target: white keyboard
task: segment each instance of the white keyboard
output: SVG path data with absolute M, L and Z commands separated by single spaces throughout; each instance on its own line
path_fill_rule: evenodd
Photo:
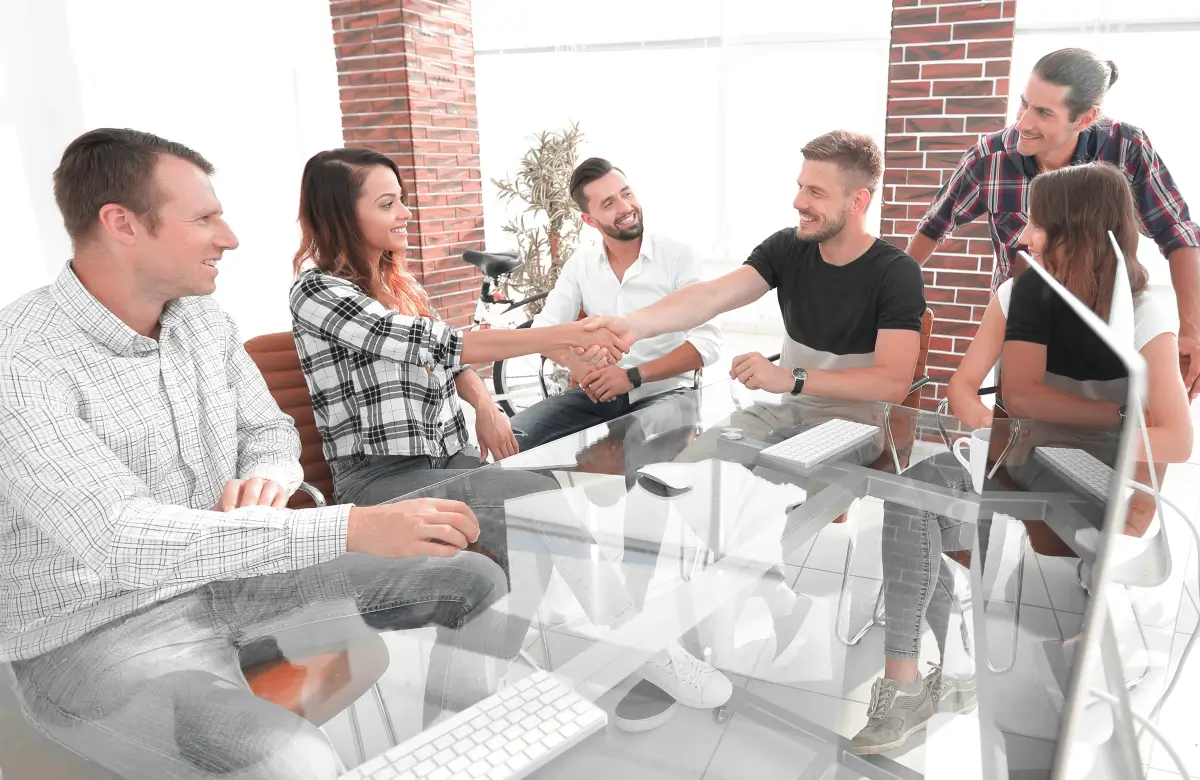
M 1034 453 L 1060 474 L 1076 485 L 1103 502 L 1108 502 L 1110 495 L 1110 483 L 1114 473 L 1111 468 L 1086 451 L 1076 448 L 1036 447 Z
M 606 725 L 607 713 L 546 672 L 538 671 L 341 776 L 341 780 L 506 780 L 524 777 L 563 753 Z
M 876 426 L 840 419 L 825 421 L 782 442 L 764 448 L 759 456 L 786 462 L 806 469 L 857 447 L 869 441 L 878 434 L 880 429 Z

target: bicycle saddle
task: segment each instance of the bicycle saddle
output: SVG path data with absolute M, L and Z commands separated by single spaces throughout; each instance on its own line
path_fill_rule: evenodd
M 523 263 L 514 252 L 492 253 L 473 250 L 465 250 L 462 256 L 463 260 L 481 270 L 485 276 L 494 277 L 510 273 Z

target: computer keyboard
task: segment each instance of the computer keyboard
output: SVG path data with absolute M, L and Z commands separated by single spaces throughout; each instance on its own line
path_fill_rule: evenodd
M 878 434 L 880 430 L 877 426 L 839 419 L 824 422 L 776 444 L 764 448 L 760 453 L 760 457 L 794 465 L 806 469 L 857 447 L 869 441 Z
M 340 780 L 509 780 L 524 777 L 576 745 L 606 725 L 607 713 L 546 672 L 538 671 L 343 775 Z
M 1103 502 L 1108 502 L 1110 494 L 1110 483 L 1114 472 L 1111 468 L 1089 453 L 1078 448 L 1036 447 L 1035 451 L 1036 455 L 1075 485 Z

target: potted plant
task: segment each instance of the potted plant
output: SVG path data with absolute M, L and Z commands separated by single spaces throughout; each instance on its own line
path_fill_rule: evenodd
M 525 263 L 506 280 L 501 291 L 508 298 L 513 287 L 525 296 L 552 290 L 563 266 L 577 247 L 582 224 L 579 213 L 570 197 L 570 177 L 577 163 L 578 146 L 584 136 L 575 121 L 568 128 L 555 131 L 542 131 L 532 138 L 533 144 L 523 157 L 515 174 L 503 180 L 492 179 L 503 203 L 523 205 L 523 209 L 503 227 L 504 232 L 514 237 L 518 253 Z M 545 300 L 539 300 L 527 305 L 526 312 L 532 316 L 541 310 Z

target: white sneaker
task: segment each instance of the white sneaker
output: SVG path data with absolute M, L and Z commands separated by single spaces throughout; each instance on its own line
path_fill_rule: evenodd
M 676 641 L 656 657 L 638 669 L 641 676 L 665 691 L 681 704 L 696 708 L 713 708 L 725 704 L 732 695 L 732 685 L 727 677 L 710 665 L 692 656 Z

